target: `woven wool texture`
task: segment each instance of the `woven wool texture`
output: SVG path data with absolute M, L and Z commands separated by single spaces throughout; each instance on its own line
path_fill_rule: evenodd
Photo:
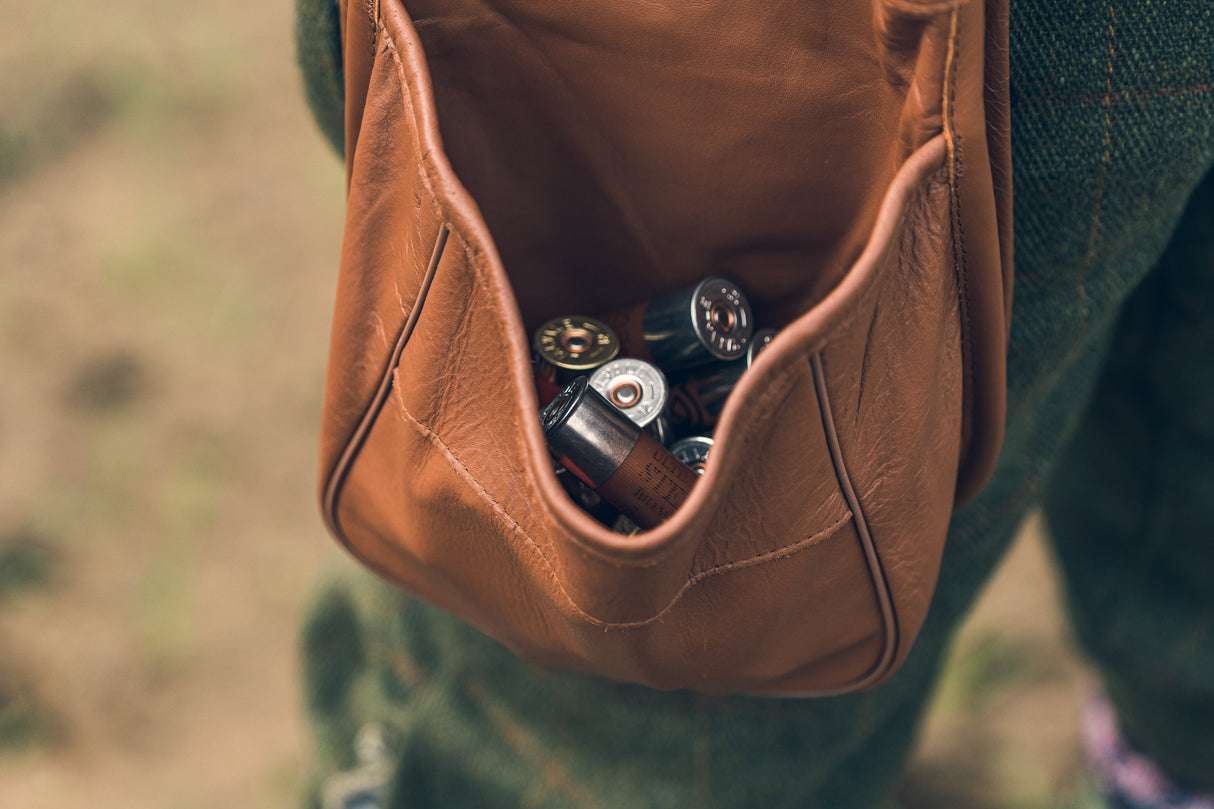
M 1108 678 L 1111 695 L 1135 744 L 1177 775 L 1197 782 L 1214 772 L 1214 580 L 1214 408 L 1214 207 L 1208 182 L 1178 229 L 1187 202 L 1214 161 L 1214 15 L 1205 0 L 1102 4 L 1031 1 L 1010 6 L 1016 284 L 1010 351 L 1007 437 L 998 469 L 981 495 L 954 516 L 932 611 L 912 653 L 898 675 L 873 691 L 847 697 L 802 701 L 664 693 L 536 668 L 441 611 L 411 601 L 364 573 L 332 580 L 317 598 L 303 637 L 309 712 L 314 734 L 317 791 L 328 776 L 355 766 L 354 735 L 369 721 L 386 727 L 392 772 L 385 803 L 393 807 L 678 807 L 873 807 L 886 800 L 906 755 L 948 642 L 1008 546 L 1027 510 L 1045 500 L 1080 637 Z M 333 0 L 298 0 L 298 42 L 309 100 L 330 142 L 341 144 L 340 54 Z

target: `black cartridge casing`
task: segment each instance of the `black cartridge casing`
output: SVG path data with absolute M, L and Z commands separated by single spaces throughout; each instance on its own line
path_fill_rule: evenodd
M 755 332 L 745 355 L 741 358 L 726 362 L 716 362 L 693 369 L 671 386 L 668 413 L 669 426 L 675 435 L 710 431 L 716 423 L 728 397 L 742 376 L 758 356 L 770 343 L 776 334 L 774 329 L 766 328 Z
M 734 360 L 744 356 L 751 340 L 753 329 L 753 315 L 746 297 L 734 282 L 713 275 L 693 287 L 655 298 L 636 306 L 605 314 L 601 319 L 614 329 L 620 340 L 622 354 L 649 360 L 669 374 L 720 360 Z

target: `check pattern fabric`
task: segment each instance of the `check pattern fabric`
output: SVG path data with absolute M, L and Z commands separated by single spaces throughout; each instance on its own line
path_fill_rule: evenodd
M 412 601 L 366 573 L 343 567 L 320 590 L 303 631 L 302 652 L 315 762 L 311 803 L 320 807 L 326 781 L 359 768 L 356 739 L 370 724 L 382 730 L 387 765 L 371 805 L 402 809 L 474 807 L 724 809 L 731 807 L 873 807 L 887 805 L 949 642 L 1031 508 L 1044 505 L 1079 638 L 1102 672 L 1126 737 L 1181 784 L 1214 789 L 1214 524 L 1214 174 L 1204 181 L 1214 160 L 1214 9 L 1204 0 L 1096 4 L 1019 0 L 1011 4 L 1011 63 L 1016 281 L 1009 360 L 1007 436 L 997 471 L 979 497 L 954 515 L 933 606 L 915 647 L 898 675 L 870 692 L 828 699 L 786 700 L 660 692 L 533 666 L 440 610 Z M 336 0 L 297 0 L 297 38 L 307 93 L 323 132 L 341 150 L 341 82 Z

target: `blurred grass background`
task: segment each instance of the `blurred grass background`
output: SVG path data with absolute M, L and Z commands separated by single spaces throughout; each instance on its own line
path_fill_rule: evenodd
M 313 499 L 316 435 L 342 218 L 343 172 L 307 114 L 294 64 L 290 3 L 248 3 L 235 0 L 34 4 L 0 0 L 0 406 L 0 807 L 154 809 L 295 806 L 306 760 L 295 660 L 296 629 L 310 588 L 332 551 Z M 1084 673 L 1062 628 L 1050 565 L 1032 524 L 958 642 L 915 762 L 898 795 L 906 808 L 1094 806 L 1078 761 L 1074 714 Z

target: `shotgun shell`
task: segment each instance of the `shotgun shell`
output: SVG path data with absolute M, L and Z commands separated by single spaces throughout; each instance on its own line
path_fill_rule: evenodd
M 755 332 L 744 358 L 726 362 L 719 362 L 697 368 L 671 388 L 669 411 L 669 426 L 677 433 L 709 431 L 716 423 L 729 395 L 745 371 L 749 368 L 760 353 L 770 344 L 776 333 L 775 329 L 765 328 Z
M 572 380 L 614 359 L 619 353 L 620 343 L 614 331 L 600 320 L 580 315 L 557 317 L 544 323 L 534 334 L 533 349 L 537 387 L 541 404 L 547 404 Z
M 645 429 L 665 446 L 669 433 L 668 423 L 664 411 L 667 403 L 669 386 L 663 373 L 653 364 L 637 358 L 625 357 L 613 360 L 595 370 L 589 377 L 589 384 L 635 423 Z
M 617 331 L 623 354 L 651 360 L 666 372 L 671 373 L 718 360 L 733 360 L 744 356 L 750 343 L 753 329 L 753 316 L 746 297 L 736 285 L 726 279 L 714 276 L 705 279 L 693 287 L 653 299 L 640 305 L 608 314 L 601 318 Z
M 751 367 L 754 363 L 755 359 L 769 346 L 777 334 L 777 330 L 769 327 L 765 327 L 754 332 L 746 353 L 746 364 L 747 368 Z
M 550 450 L 563 466 L 643 529 L 652 528 L 671 516 L 685 500 L 697 477 L 694 471 L 680 462 L 669 451 L 617 409 L 589 385 L 586 377 L 578 377 L 543 412 L 541 419 Z
M 670 447 L 671 453 L 682 462 L 695 471 L 697 475 L 703 475 L 708 455 L 714 443 L 712 437 L 700 436 L 692 436 L 680 440 Z

